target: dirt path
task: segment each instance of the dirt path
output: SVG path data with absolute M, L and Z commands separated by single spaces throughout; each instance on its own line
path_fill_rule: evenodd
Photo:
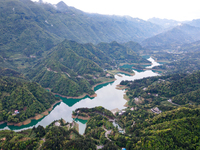
M 103 128 L 106 132 L 105 133 L 105 137 L 110 141 L 111 141 L 108 137 L 108 136 L 111 132 L 113 130 L 108 130 L 103 127 Z

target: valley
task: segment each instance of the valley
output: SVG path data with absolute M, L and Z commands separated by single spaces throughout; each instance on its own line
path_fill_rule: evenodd
M 200 102 L 199 98 L 200 86 L 200 19 L 189 21 L 179 21 L 167 19 L 152 18 L 145 20 L 128 16 L 105 15 L 92 13 L 87 13 L 66 4 L 62 1 L 56 4 L 50 4 L 41 0 L 37 2 L 29 0 L 0 0 L 0 116 L 0 149 L 74 149 L 78 150 L 97 149 L 106 150 L 110 149 L 117 150 L 125 148 L 129 150 L 136 149 L 200 149 L 200 130 L 199 126 Z
M 55 105 L 53 109 L 50 113 L 49 115 L 45 116 L 42 120 L 34 121 L 27 125 L 18 127 L 16 126 L 6 126 L 6 124 L 1 124 L 0 128 L 3 129 L 9 128 L 13 130 L 18 130 L 30 128 L 40 125 L 45 126 L 52 122 L 53 120 L 57 120 L 61 118 L 69 122 L 72 121 L 71 115 L 74 110 L 81 107 L 85 107 L 90 108 L 98 106 L 102 106 L 107 109 L 110 110 L 117 108 L 119 109 L 123 109 L 126 102 L 127 101 L 123 99 L 124 91 L 117 90 L 116 87 L 122 80 L 131 80 L 140 79 L 146 77 L 158 75 L 158 74 L 151 71 L 152 70 L 147 70 L 143 72 L 139 72 L 135 71 L 134 70 L 135 74 L 134 76 L 124 75 L 126 74 L 121 74 L 121 77 L 117 75 L 115 75 L 115 81 L 110 82 L 98 85 L 99 86 L 94 87 L 94 90 L 97 95 L 97 97 L 91 98 L 87 96 L 78 99 L 61 97 L 62 96 L 56 95 L 63 101 L 60 103 Z M 82 134 L 84 133 L 84 128 L 82 127 L 81 126 L 85 126 L 85 124 L 82 124 L 77 120 L 82 130 L 80 130 L 81 135 Z M 155 61 L 151 59 L 153 64 L 151 65 L 154 66 Z

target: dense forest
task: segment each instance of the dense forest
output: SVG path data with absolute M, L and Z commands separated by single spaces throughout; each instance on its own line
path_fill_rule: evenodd
M 20 132 L 8 131 L 9 130 L 0 131 L 0 147 L 3 149 L 16 149 L 20 150 L 29 149 L 44 149 L 48 150 L 51 149 L 58 150 L 63 149 L 67 150 L 76 149 L 81 149 L 85 150 L 90 149 L 95 150 L 96 146 L 94 142 L 91 138 L 86 138 L 78 133 L 76 129 L 73 124 L 75 123 L 67 123 L 62 119 L 53 122 L 45 128 L 42 126 L 33 127 L 32 129 L 25 130 Z
M 26 80 L 13 77 L 1 76 L 0 77 L 0 98 L 1 96 L 0 103 L 0 121 L 6 121 L 9 123 L 17 123 L 22 122 L 31 117 L 33 117 L 37 114 L 39 114 L 45 111 L 50 108 L 52 104 L 59 100 L 59 98 L 57 98 L 52 94 L 48 92 L 44 89 L 38 84 L 33 82 L 26 81 Z
M 14 148 L 18 145 L 18 149 L 22 149 L 26 148 L 31 149 L 86 149 L 96 149 L 96 146 L 100 146 L 104 145 L 101 149 L 111 149 L 116 150 L 120 149 L 124 147 L 129 150 L 134 149 L 154 149 L 158 148 L 167 149 L 198 149 L 200 145 L 198 143 L 200 142 L 199 135 L 200 137 L 199 126 L 200 120 L 199 116 L 200 112 L 200 109 L 192 106 L 182 107 L 156 115 L 148 112 L 143 111 L 139 107 L 133 111 L 128 109 L 123 115 L 116 114 L 115 118 L 118 123 L 126 119 L 126 121 L 124 122 L 131 121 L 135 123 L 126 124 L 126 132 L 122 134 L 118 131 L 119 129 L 118 127 L 113 125 L 105 115 L 101 114 L 97 114 L 91 117 L 88 121 L 87 126 L 85 132 L 85 136 L 80 135 L 76 130 L 74 123 L 66 123 L 63 119 L 59 120 L 53 122 L 45 128 L 41 126 L 19 132 L 7 131 L 9 130 L 0 131 L 0 146 L 4 149 L 10 149 Z M 102 108 L 92 108 L 95 109 L 102 109 Z

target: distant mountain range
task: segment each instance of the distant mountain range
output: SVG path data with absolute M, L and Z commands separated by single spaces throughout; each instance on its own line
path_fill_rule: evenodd
M 50 49 L 60 42 L 65 39 L 72 40 L 82 43 L 92 43 L 96 44 L 102 42 L 107 42 L 118 41 L 116 42 L 140 41 L 157 34 L 161 32 L 162 28 L 158 25 L 136 18 L 127 17 L 111 16 L 102 15 L 96 14 L 89 14 L 68 6 L 62 1 L 55 5 L 40 3 L 35 3 L 30 0 L 2 0 L 0 3 L 1 6 L 0 11 L 1 22 L 0 23 L 1 32 L 0 43 L 0 54 L 7 58 L 10 54 L 21 52 L 27 56 L 34 54 L 39 55 L 44 51 Z
M 182 45 L 178 50 L 180 51 L 189 52 L 195 52 L 200 51 L 200 40 L 198 41 L 196 41 L 192 43 Z
M 163 27 L 164 28 L 169 29 L 169 28 L 177 26 L 181 24 L 183 22 L 181 22 L 174 20 L 165 19 L 155 18 L 156 17 L 148 19 L 149 22 L 156 24 Z
M 195 41 L 200 40 L 200 29 L 199 27 L 195 27 L 187 24 L 181 24 L 165 32 L 159 34 L 150 38 L 148 38 L 141 42 L 142 46 L 149 48 L 158 49 L 163 49 L 163 48 L 167 49 L 172 48 L 176 48 L 181 45 L 183 44 L 190 43 Z
M 73 7 L 69 7 L 62 1 L 55 5 L 45 3 L 33 2 L 30 0 L 2 0 L 0 3 L 0 15 L 1 19 L 0 26 L 0 63 L 1 67 L 13 69 L 25 75 L 25 77 L 40 84 L 46 88 L 50 88 L 52 92 L 61 94 L 67 96 L 78 96 L 84 93 L 88 93 L 90 95 L 95 94 L 91 87 L 98 83 L 103 81 L 98 78 L 106 78 L 107 70 L 118 69 L 119 63 L 150 63 L 145 59 L 137 55 L 143 53 L 147 50 L 152 48 L 162 50 L 162 49 L 175 48 L 183 44 L 194 42 L 200 39 L 200 27 L 198 27 L 198 19 L 187 24 L 181 24 L 175 20 L 158 19 L 154 18 L 146 21 L 137 18 L 102 15 L 85 13 Z M 113 78 L 112 74 L 109 78 Z M 138 42 L 141 42 L 142 47 Z

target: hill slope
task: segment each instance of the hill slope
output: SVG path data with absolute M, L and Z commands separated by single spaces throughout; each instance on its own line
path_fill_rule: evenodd
M 136 41 L 140 41 L 148 37 L 155 35 L 160 30 L 160 26 L 138 19 L 134 19 L 130 17 L 126 17 L 110 16 L 94 14 L 88 14 L 74 8 L 68 6 L 62 2 L 58 3 L 56 7 L 50 4 L 35 3 L 29 0 L 2 0 L 0 3 L 1 6 L 0 11 L 1 22 L 0 25 L 1 30 L 0 31 L 1 35 L 0 44 L 0 54 L 4 57 L 8 57 L 15 53 L 20 53 L 27 56 L 34 55 L 41 56 L 41 53 L 45 51 L 50 49 L 58 43 L 65 39 L 73 40 L 82 43 L 89 43 L 110 42 L 115 40 L 119 42 L 125 42 L 133 40 Z
M 5 121 L 13 123 L 16 123 L 24 121 L 29 118 L 35 116 L 35 114 L 39 114 L 45 111 L 49 108 L 50 108 L 53 103 L 59 99 L 57 98 L 52 94 L 48 92 L 44 89 L 38 84 L 37 83 L 33 83 L 20 79 L 11 77 L 1 76 L 0 79 L 0 98 L 1 96 L 0 103 L 0 121 Z M 19 111 L 19 113 L 14 113 L 15 109 Z
M 59 44 L 55 47 L 51 49 L 51 51 L 45 58 L 40 60 L 35 66 L 29 69 L 27 76 L 32 80 L 41 84 L 43 87 L 52 89 L 52 92 L 61 94 L 67 96 L 71 96 L 76 97 L 82 95 L 83 93 L 87 93 L 91 95 L 95 94 L 91 87 L 97 83 L 101 82 L 106 79 L 113 78 L 113 76 L 111 75 L 106 76 L 107 72 L 102 69 L 112 69 L 116 68 L 121 63 L 132 63 L 143 62 L 150 63 L 147 60 L 139 56 L 132 50 L 116 42 L 108 43 L 101 43 L 96 46 L 92 44 L 80 44 L 74 41 L 66 40 Z
M 152 37 L 144 40 L 143 42 L 142 40 L 142 46 L 143 46 L 151 48 L 151 47 L 158 48 L 168 48 L 172 47 L 176 48 L 176 47 L 186 43 L 190 43 L 196 41 L 200 39 L 199 32 L 200 34 L 200 28 L 192 26 L 185 24 L 178 26 L 170 30 Z

